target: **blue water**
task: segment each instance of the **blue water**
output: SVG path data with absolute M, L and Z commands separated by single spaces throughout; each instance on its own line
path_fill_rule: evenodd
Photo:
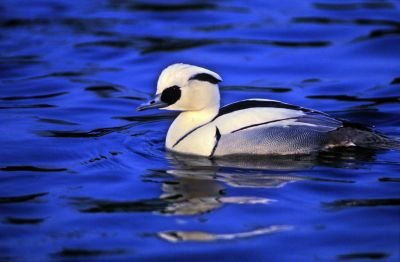
M 167 65 L 177 62 L 193 63 L 213 70 L 222 75 L 222 104 L 253 97 L 275 99 L 323 111 L 338 117 L 368 125 L 389 136 L 400 138 L 400 1 L 332 1 L 236 1 L 66 1 L 2 0 L 0 7 L 0 261 L 42 261 L 55 260 L 78 261 L 323 261 L 400 261 L 400 152 L 359 149 L 341 149 L 306 157 L 271 157 L 218 161 L 168 154 L 164 148 L 165 132 L 176 114 L 162 111 L 136 112 L 135 108 L 153 95 L 159 72 Z

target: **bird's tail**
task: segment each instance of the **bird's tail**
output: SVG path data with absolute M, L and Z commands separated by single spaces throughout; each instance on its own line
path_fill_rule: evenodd
M 353 127 L 343 127 L 331 132 L 329 138 L 329 144 L 333 145 L 346 146 L 355 146 L 373 149 L 400 150 L 400 140 L 395 138 L 388 137 L 380 133 L 367 128 L 361 129 Z

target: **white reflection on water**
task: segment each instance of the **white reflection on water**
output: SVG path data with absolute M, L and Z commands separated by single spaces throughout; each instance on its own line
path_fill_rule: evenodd
M 293 226 L 285 225 L 274 225 L 270 226 L 249 231 L 236 233 L 216 234 L 198 231 L 166 231 L 158 233 L 159 237 L 170 242 L 185 242 L 190 241 L 205 242 L 227 240 L 232 240 L 242 238 L 246 238 L 276 233 L 286 231 L 293 229 Z

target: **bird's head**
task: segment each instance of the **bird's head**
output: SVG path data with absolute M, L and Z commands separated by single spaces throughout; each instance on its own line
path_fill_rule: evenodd
M 146 104 L 137 108 L 138 111 L 154 108 L 158 108 L 167 110 L 188 111 L 199 111 L 211 107 L 215 107 L 219 108 L 220 97 L 219 93 L 218 84 L 223 79 L 217 74 L 207 69 L 200 67 L 186 64 L 178 63 L 169 66 L 162 71 L 158 80 L 156 93 L 154 98 Z

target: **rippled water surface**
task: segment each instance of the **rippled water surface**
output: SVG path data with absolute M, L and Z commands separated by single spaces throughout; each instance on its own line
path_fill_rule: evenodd
M 223 104 L 251 97 L 276 99 L 324 111 L 338 117 L 373 126 L 384 134 L 400 138 L 400 2 L 375 0 L 333 1 L 158 1 L 32 1 L 2 0 L 0 7 L 0 261 L 94 260 L 165 261 L 314 261 L 355 260 L 400 261 L 400 152 L 357 149 L 340 149 L 307 157 L 272 157 L 211 161 L 206 159 L 168 154 L 164 148 L 165 132 L 176 114 L 162 111 L 136 112 L 135 107 L 147 100 L 154 91 L 158 73 L 167 65 L 177 62 L 191 63 L 209 68 L 221 74 L 224 79 L 221 87 Z

